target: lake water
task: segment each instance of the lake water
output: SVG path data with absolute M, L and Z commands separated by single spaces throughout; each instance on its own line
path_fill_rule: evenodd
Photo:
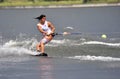
M 75 8 L 46 8 L 12 9 L 0 9 L 0 78 L 3 79 L 22 79 L 20 78 L 27 79 L 34 79 L 32 78 L 39 79 L 118 79 L 120 78 L 119 73 L 120 75 L 120 6 L 115 6 L 113 7 L 97 7 Z M 38 57 L 30 56 L 36 53 L 37 53 L 35 47 L 42 37 L 42 36 L 37 29 L 36 25 L 38 21 L 34 19 L 36 17 L 40 15 L 42 14 L 46 14 L 47 18 L 47 20 L 52 22 L 56 28 L 56 32 L 61 33 L 67 31 L 67 32 L 78 33 L 82 33 L 78 35 L 66 35 L 64 36 L 60 35 L 56 35 L 54 39 L 49 43 L 47 44 L 45 48 L 45 52 L 48 53 L 49 57 L 45 58 L 46 57 Z M 101 38 L 102 34 L 107 34 L 107 39 Z

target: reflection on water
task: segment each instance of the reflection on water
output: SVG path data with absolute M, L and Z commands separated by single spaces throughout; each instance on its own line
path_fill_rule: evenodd
M 40 79 L 54 79 L 53 76 L 53 72 L 54 68 L 53 70 L 53 64 L 51 59 L 47 57 L 42 57 L 42 59 L 41 57 L 39 61 L 40 65 L 39 64 L 40 72 Z

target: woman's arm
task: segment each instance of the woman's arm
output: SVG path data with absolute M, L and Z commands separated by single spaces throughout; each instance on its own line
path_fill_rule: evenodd
M 50 22 L 48 22 L 48 27 L 50 27 L 53 34 L 55 32 L 55 28 L 53 24 Z
M 44 31 L 43 31 L 40 25 L 41 24 L 37 24 L 37 27 L 40 32 L 46 35 L 48 33 Z

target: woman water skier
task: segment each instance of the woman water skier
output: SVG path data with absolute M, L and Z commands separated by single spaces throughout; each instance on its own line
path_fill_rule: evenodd
M 39 41 L 41 42 L 36 45 L 36 49 L 39 53 L 40 52 L 41 57 L 42 56 L 47 55 L 45 52 L 44 47 L 45 49 L 45 44 L 46 44 L 52 40 L 54 36 L 53 33 L 55 32 L 55 28 L 53 24 L 50 22 L 46 20 L 46 15 L 39 15 L 41 16 L 34 18 L 39 20 L 39 23 L 37 25 L 38 30 L 42 33 L 43 37 L 41 41 Z

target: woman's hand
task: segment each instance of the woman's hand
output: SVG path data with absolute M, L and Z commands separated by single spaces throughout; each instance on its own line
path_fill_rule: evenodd
M 50 31 L 52 32 L 48 32 L 46 35 L 48 36 L 53 34 L 55 32 Z
M 47 35 L 47 32 L 43 32 L 43 35 Z

